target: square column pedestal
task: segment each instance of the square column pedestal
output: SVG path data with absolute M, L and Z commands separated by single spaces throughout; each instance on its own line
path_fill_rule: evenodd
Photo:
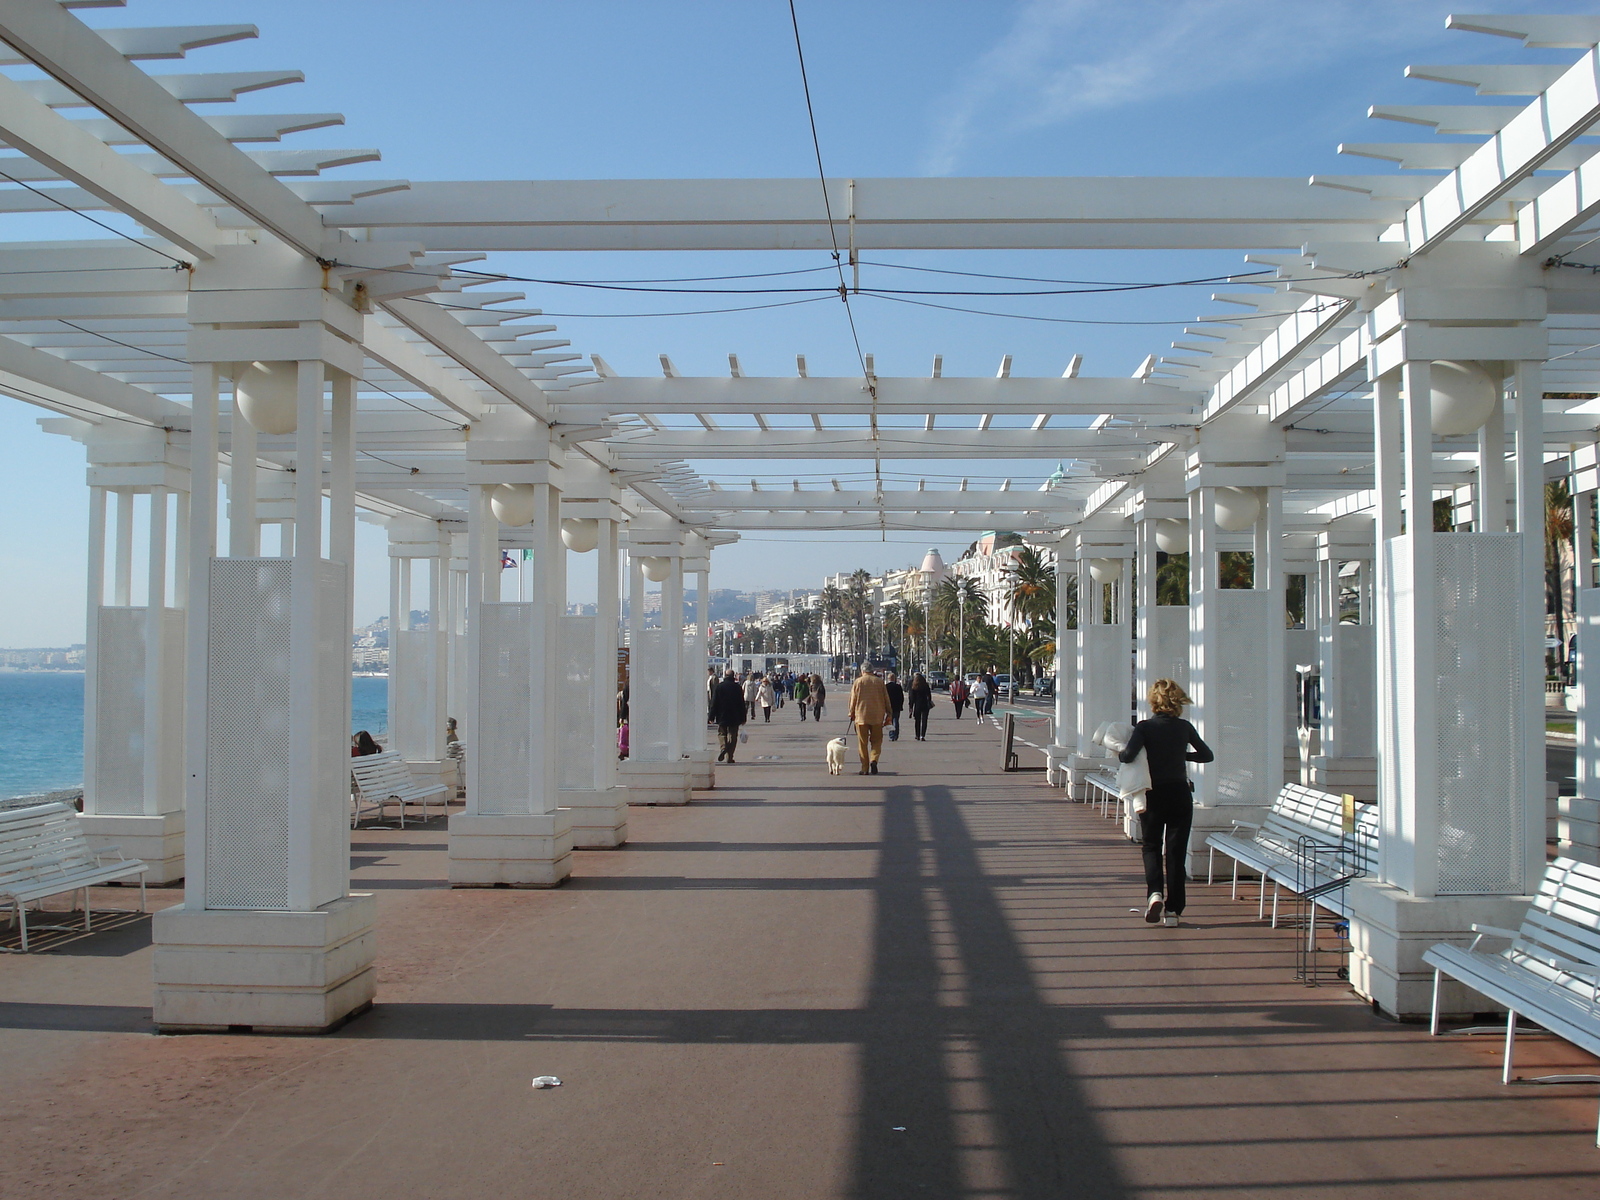
M 152 815 L 115 815 L 85 814 L 79 817 L 80 826 L 90 845 L 97 850 L 112 846 L 118 847 L 124 856 L 143 860 L 150 867 L 144 878 L 148 885 L 157 886 L 174 884 L 182 880 L 185 874 L 184 855 L 185 811 L 181 810 Z
M 644 762 L 628 759 L 618 764 L 618 773 L 626 788 L 628 803 L 632 805 L 655 806 L 683 805 L 689 803 L 693 786 L 691 762 L 686 758 L 676 763 L 666 762 Z
M 1462 896 L 1422 898 L 1374 880 L 1354 880 L 1349 887 L 1351 953 L 1349 963 L 1351 987 L 1388 1016 L 1405 1021 L 1425 1021 L 1431 1012 L 1433 969 L 1422 961 L 1422 956 L 1432 945 L 1445 941 L 1461 944 L 1471 940 L 1470 927 L 1475 923 L 1518 929 L 1533 898 L 1528 896 Z M 1500 1009 L 1485 997 L 1446 977 L 1441 982 L 1441 1013 L 1453 1019 Z
M 560 808 L 545 814 L 497 815 L 451 814 L 448 824 L 449 881 L 452 887 L 495 887 L 534 888 L 559 886 L 571 873 L 571 853 L 574 843 L 572 810 Z
M 698 790 L 712 790 L 715 786 L 714 764 L 711 749 L 707 748 L 689 750 L 688 757 L 690 772 L 691 788 Z
M 561 810 L 570 816 L 572 845 L 575 849 L 615 848 L 626 843 L 629 799 L 628 790 L 620 785 L 604 789 L 562 789 L 559 794 Z
M 153 921 L 155 997 L 152 1016 L 160 1033 L 223 1032 L 244 1027 L 260 1033 L 324 1033 L 370 1007 L 375 993 L 374 926 L 377 904 L 374 895 L 354 893 L 312 911 L 209 911 L 172 907 L 157 913 Z

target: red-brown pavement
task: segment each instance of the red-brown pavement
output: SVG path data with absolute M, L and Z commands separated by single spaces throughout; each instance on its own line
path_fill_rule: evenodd
M 887 742 L 880 776 L 826 775 L 822 746 L 844 723 L 801 723 L 792 705 L 752 728 L 739 762 L 687 808 L 632 809 L 626 848 L 576 853 L 572 880 L 556 891 L 447 889 L 443 822 L 354 835 L 355 887 L 380 896 L 379 1005 L 331 1036 L 151 1036 L 148 922 L 134 921 L 32 955 L 0 957 L 0 1197 L 268 1200 L 535 1197 L 903 1200 L 912 1197 L 1422 1197 L 1448 1199 L 1600 1196 L 1594 1086 L 1502 1087 L 1496 1039 L 1443 1039 L 1376 1017 L 1340 983 L 1309 989 L 1293 979 L 1295 934 L 1266 928 L 1223 887 L 1194 886 L 1182 929 L 1149 928 L 1130 910 L 1142 899 L 1138 855 L 1111 823 L 1046 786 L 1040 773 L 1002 774 L 998 731 L 939 706 L 928 742 Z M 1523 1071 L 1596 1069 L 1564 1042 L 1527 1038 Z M 564 1080 L 557 1090 L 529 1086 L 544 1073 Z

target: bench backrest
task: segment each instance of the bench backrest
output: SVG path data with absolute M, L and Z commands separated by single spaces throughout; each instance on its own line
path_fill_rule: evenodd
M 1593 1002 L 1594 980 L 1575 979 L 1550 963 L 1552 959 L 1566 959 L 1600 972 L 1600 867 L 1591 866 L 1566 858 L 1557 858 L 1548 864 L 1535 899 L 1527 911 L 1517 938 L 1502 955 L 1538 974 L 1585 1005 L 1599 1009 Z
M 75 808 L 63 803 L 52 803 L 31 807 L 0 811 L 0 890 L 18 881 L 44 879 L 96 866 L 97 860 L 81 830 Z
M 1279 792 L 1262 824 L 1263 831 L 1276 839 L 1292 844 L 1302 837 L 1308 837 L 1325 846 L 1338 847 L 1345 865 L 1353 873 L 1371 875 L 1377 872 L 1378 835 L 1377 809 L 1375 805 L 1357 806 L 1354 834 L 1345 832 L 1343 800 L 1340 796 L 1295 784 L 1288 784 Z
M 382 797 L 407 794 L 415 789 L 416 784 L 405 761 L 397 751 L 387 751 L 378 754 L 354 758 L 350 761 L 352 774 L 361 792 L 369 797 Z

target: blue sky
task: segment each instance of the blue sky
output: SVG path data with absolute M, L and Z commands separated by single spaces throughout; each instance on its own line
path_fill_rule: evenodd
M 1308 175 L 1314 172 L 1377 173 L 1382 164 L 1336 155 L 1338 141 L 1422 140 L 1428 131 L 1364 119 L 1373 102 L 1464 103 L 1469 90 L 1402 79 L 1406 63 L 1528 60 L 1517 42 L 1445 31 L 1448 4 L 1427 0 L 1039 0 L 1021 2 L 798 2 L 824 159 L 830 176 L 1003 175 Z M 731 177 L 808 177 L 814 165 L 785 0 L 657 3 L 644 0 L 460 0 L 447 4 L 393 0 L 134 0 L 123 10 L 80 10 L 95 25 L 255 22 L 259 40 L 194 52 L 185 63 L 148 63 L 153 72 L 299 67 L 307 82 L 244 97 L 245 112 L 343 111 L 347 125 L 285 139 L 285 146 L 379 147 L 383 161 L 336 174 L 419 179 Z M 82 641 L 85 502 L 80 448 L 37 431 L 29 407 L 1 398 L 0 643 L 17 646 Z M 946 375 L 990 375 L 1007 352 L 1017 375 L 1058 375 L 1073 353 L 1084 354 L 1083 374 L 1128 375 L 1146 353 L 1163 351 L 1178 328 L 1053 325 L 921 310 L 879 301 L 859 304 L 858 319 L 880 375 L 925 373 L 934 353 L 944 354 Z M 839 308 L 831 302 L 787 310 L 666 319 L 560 318 L 577 352 L 601 354 L 622 373 L 653 373 L 664 351 L 685 374 L 722 374 L 733 350 L 748 374 L 789 374 L 800 351 L 814 374 L 852 374 L 855 360 Z M 717 554 L 714 587 L 813 587 L 831 571 L 904 565 L 938 543 L 949 557 L 969 540 L 900 536 L 891 540 L 759 537 Z M 1093 279 L 1175 279 L 1242 269 L 1239 253 L 915 253 L 881 257 L 910 265 Z M 499 255 L 492 265 L 519 274 L 595 279 L 714 274 L 822 265 L 826 256 L 791 254 Z M 1052 316 L 1184 321 L 1207 307 L 1209 287 L 1015 308 Z M 381 533 L 362 527 L 356 616 L 364 624 L 387 606 Z M 530 300 L 552 313 L 655 312 L 654 303 L 531 287 Z M 95 233 L 29 218 L 0 221 L 0 240 Z M 1545 1 L 1491 5 L 1497 11 L 1594 11 L 1594 5 Z M 761 466 L 731 465 L 730 478 Z

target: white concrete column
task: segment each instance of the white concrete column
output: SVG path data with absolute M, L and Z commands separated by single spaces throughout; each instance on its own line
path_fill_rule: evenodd
M 1560 854 L 1593 865 L 1600 865 L 1600 685 L 1592 665 L 1600 661 L 1600 587 L 1596 586 L 1592 564 L 1594 552 L 1592 525 L 1595 511 L 1596 477 L 1594 447 L 1587 447 L 1589 463 L 1573 477 L 1576 601 L 1575 608 L 1576 660 L 1572 690 L 1576 721 L 1576 795 L 1558 800 L 1557 835 Z
M 123 853 L 148 862 L 147 883 L 173 883 L 184 876 L 183 700 L 184 616 L 179 592 L 168 588 L 170 553 L 188 486 L 184 457 L 167 431 L 122 428 L 94 428 L 78 436 L 85 442 L 91 492 L 86 629 L 83 828 L 92 846 L 118 845 Z M 134 556 L 136 503 L 144 506 L 144 558 Z M 115 517 L 108 532 L 107 503 L 111 483 L 118 484 Z M 112 604 L 106 603 L 107 559 L 111 561 Z M 135 580 L 142 575 L 143 603 L 135 605 Z
M 692 788 L 691 766 L 683 748 L 683 687 L 681 669 L 683 660 L 682 581 L 683 528 L 668 518 L 642 514 L 630 520 L 628 534 L 630 565 L 630 755 L 618 770 L 631 804 L 672 805 L 688 803 Z M 657 574 L 662 585 L 660 623 L 655 627 L 645 626 L 646 573 Z
M 1377 727 L 1376 640 L 1368 603 L 1359 601 L 1353 623 L 1343 623 L 1341 612 L 1342 570 L 1347 563 L 1359 564 L 1352 582 L 1363 592 L 1374 552 L 1372 519 L 1356 515 L 1334 522 L 1318 537 L 1316 639 L 1320 686 L 1320 752 L 1312 760 L 1312 785 L 1322 790 L 1355 796 L 1359 802 L 1371 803 L 1377 800 L 1376 731 Z
M 568 562 L 595 569 L 595 614 L 563 616 L 565 675 L 559 714 L 563 749 L 560 804 L 570 812 L 574 848 L 613 848 L 627 841 L 627 790 L 618 784 L 616 699 L 620 609 L 618 525 L 622 517 L 622 492 L 613 474 L 572 455 L 566 466 L 567 484 L 562 497 L 563 533 L 572 552 Z
M 389 748 L 403 755 L 414 776 L 444 779 L 450 787 L 455 783 L 455 764 L 445 756 L 449 616 L 445 598 L 450 548 L 449 535 L 437 522 L 422 517 L 389 517 L 387 521 L 391 575 L 390 662 L 388 697 Z M 420 603 L 428 609 L 426 626 L 415 628 L 410 615 Z M 418 595 L 418 566 L 426 570 L 425 594 Z
M 469 445 L 468 480 L 477 485 L 469 518 L 472 603 L 469 630 L 472 678 L 466 738 L 469 762 L 467 808 L 449 818 L 449 879 L 455 887 L 552 887 L 564 881 L 571 871 L 572 820 L 559 803 L 557 712 L 564 682 L 559 641 L 566 600 L 565 550 L 560 539 L 561 461 L 547 428 L 519 411 L 499 413 Z M 533 548 L 534 558 L 528 600 L 499 600 L 500 519 L 493 509 L 497 499 L 506 520 L 517 520 L 512 541 Z
M 700 533 L 686 533 L 685 557 L 681 559 L 683 579 L 694 578 L 696 585 L 696 600 L 691 619 L 683 624 L 680 640 L 683 651 L 680 673 L 681 744 L 690 766 L 692 788 L 707 789 L 714 788 L 714 768 L 707 727 L 706 663 L 708 656 L 708 611 L 709 547 Z
M 1077 690 L 1078 622 L 1081 618 L 1081 601 L 1075 612 L 1069 601 L 1069 589 L 1078 584 L 1078 562 L 1069 552 L 1069 543 L 1064 537 L 1055 547 L 1056 607 L 1056 634 L 1054 720 L 1055 737 L 1047 758 L 1050 782 L 1056 786 L 1068 786 L 1068 767 L 1071 757 L 1076 754 L 1078 742 L 1077 717 Z
M 1109 514 L 1078 527 L 1070 547 L 1077 560 L 1078 598 L 1077 662 L 1074 676 L 1076 702 L 1074 754 L 1066 762 L 1067 786 L 1074 799 L 1086 797 L 1086 775 L 1114 768 L 1114 759 L 1091 740 L 1094 731 L 1105 722 L 1131 722 L 1133 715 L 1133 606 L 1130 586 L 1133 581 L 1134 553 L 1133 529 L 1126 520 Z M 1109 578 L 1096 580 L 1097 566 Z
M 348 890 L 348 569 L 324 553 L 324 483 L 354 479 L 349 432 L 328 442 L 327 374 L 359 375 L 361 315 L 341 302 L 318 266 L 274 244 L 222 248 L 191 276 L 189 357 L 195 362 L 188 562 L 190 617 L 187 670 L 187 883 L 185 905 L 156 914 L 154 1023 L 165 1030 L 248 1029 L 304 1032 L 325 1030 L 370 1004 L 375 988 L 372 966 L 374 901 Z M 235 374 L 236 388 L 294 430 L 293 510 L 297 531 L 293 557 L 216 556 L 219 375 Z M 353 545 L 351 490 L 345 486 L 327 511 L 329 547 Z M 335 386 L 335 432 L 348 417 L 353 392 Z M 325 481 L 325 455 L 334 457 Z

